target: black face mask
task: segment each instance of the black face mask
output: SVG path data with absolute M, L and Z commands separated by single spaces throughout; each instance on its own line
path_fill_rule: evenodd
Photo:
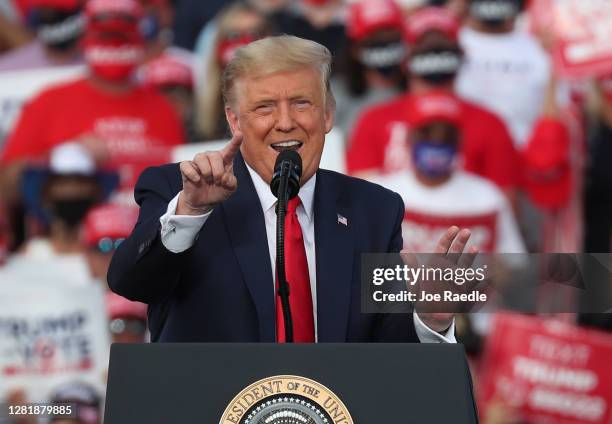
M 52 201 L 52 208 L 53 214 L 56 218 L 65 223 L 68 227 L 73 228 L 79 225 L 83 220 L 85 216 L 94 203 L 95 199 L 88 197 L 84 197 L 82 198 L 58 199 Z
M 37 30 L 37 37 L 47 48 L 58 51 L 65 51 L 76 47 L 79 40 L 84 30 L 85 20 L 84 16 L 77 10 L 67 12 L 47 9 L 43 11 L 37 11 L 32 17 L 32 21 Z
M 401 74 L 401 65 L 406 55 L 406 49 L 402 41 L 397 42 L 374 44 L 362 47 L 359 56 L 359 62 L 367 68 L 375 70 L 384 76 L 389 77 Z
M 441 48 L 420 52 L 414 52 L 408 63 L 408 69 L 411 75 L 417 76 L 425 80 L 431 84 L 440 85 L 454 80 L 460 68 L 462 61 L 462 54 L 459 49 L 445 48 Z
M 484 25 L 492 29 L 495 29 L 500 27 L 510 20 L 515 19 L 521 9 L 519 0 L 472 0 L 470 7 L 470 14 Z

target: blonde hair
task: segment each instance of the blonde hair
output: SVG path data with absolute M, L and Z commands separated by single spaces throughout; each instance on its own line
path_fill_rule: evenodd
M 222 78 L 222 93 L 225 104 L 231 107 L 235 100 L 234 92 L 236 80 L 247 75 L 252 76 L 263 76 L 281 72 L 310 67 L 314 68 L 320 73 L 322 86 L 325 90 L 324 97 L 327 108 L 333 110 L 335 106 L 335 100 L 330 88 L 331 61 L 332 57 L 330 51 L 325 47 L 313 41 L 287 35 L 281 35 L 260 39 L 238 49 L 233 58 L 225 68 Z

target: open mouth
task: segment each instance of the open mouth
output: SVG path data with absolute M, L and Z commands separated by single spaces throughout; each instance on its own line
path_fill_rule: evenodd
M 271 145 L 272 148 L 278 152 L 280 152 L 290 150 L 296 151 L 302 147 L 303 143 L 296 140 L 288 140 L 290 141 L 285 141 L 272 144 Z

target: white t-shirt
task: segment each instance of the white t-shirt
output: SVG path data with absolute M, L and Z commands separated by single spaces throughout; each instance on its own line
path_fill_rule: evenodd
M 48 240 L 41 238 L 35 238 L 28 242 L 23 252 L 11 257 L 2 269 L 1 280 L 6 281 L 19 282 L 23 284 L 36 283 L 65 284 L 71 286 L 84 286 L 91 285 L 93 280 L 84 254 L 60 254 L 56 253 Z
M 462 228 L 469 228 L 472 233 L 468 246 L 477 246 L 483 253 L 525 253 L 525 248 L 510 205 L 503 193 L 491 182 L 476 175 L 462 171 L 455 171 L 448 182 L 436 187 L 429 187 L 420 183 L 412 172 L 402 172 L 380 177 L 376 182 L 400 194 L 405 204 L 405 213 L 402 231 L 405 249 L 417 253 L 431 253 L 440 238 L 450 226 L 456 225 Z
M 527 33 L 518 30 L 507 34 L 486 34 L 464 27 L 460 33 L 460 43 L 465 52 L 465 62 L 458 76 L 456 89 L 461 96 L 495 112 L 504 120 L 514 140 L 515 145 L 519 150 L 524 148 L 536 120 L 540 115 L 546 90 L 550 75 L 550 61 L 547 54 L 534 37 Z

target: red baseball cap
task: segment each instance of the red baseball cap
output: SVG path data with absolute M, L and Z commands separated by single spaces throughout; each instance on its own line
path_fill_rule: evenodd
M 135 0 L 88 0 L 85 11 L 87 19 L 87 31 L 89 34 L 98 32 L 113 31 L 135 33 L 139 33 L 139 24 L 144 12 L 139 2 Z
M 440 32 L 454 41 L 458 41 L 458 35 L 461 25 L 460 21 L 456 15 L 445 8 L 432 6 L 420 9 L 406 18 L 404 22 L 404 29 L 407 42 L 414 45 L 425 34 L 431 32 Z
M 121 296 L 109 291 L 106 296 L 107 315 L 111 320 L 116 318 L 129 317 L 145 320 L 147 319 L 147 305 L 139 302 L 131 301 Z
M 41 8 L 45 7 L 55 9 L 64 10 L 68 10 L 68 11 L 77 9 L 82 6 L 84 0 L 29 0 L 29 8 Z
M 359 0 L 351 4 L 350 3 L 347 24 L 347 32 L 349 37 L 354 40 L 360 41 L 367 37 L 376 31 L 383 29 L 392 29 L 403 30 L 403 17 L 401 9 L 394 0 Z
M 142 81 L 144 85 L 152 87 L 162 87 L 170 85 L 175 86 L 182 86 L 190 88 L 193 86 L 193 72 L 191 66 L 183 61 L 169 54 L 164 54 L 145 64 L 142 73 Z
M 534 142 L 529 143 L 522 154 L 525 172 L 525 186 L 530 197 L 534 203 L 544 208 L 555 209 L 564 206 L 570 199 L 572 183 L 569 154 L 569 137 L 566 132 L 566 128 L 553 119 L 540 119 L 533 131 L 548 132 L 549 136 L 534 138 Z
M 443 92 L 439 92 L 435 91 L 417 95 L 413 95 L 408 99 L 406 108 L 407 116 L 407 121 L 412 128 L 418 128 L 434 122 L 446 122 L 461 128 L 463 117 L 463 107 L 461 102 L 455 95 Z
M 84 232 L 84 241 L 89 246 L 95 246 L 101 239 L 106 238 L 116 239 L 121 238 L 125 238 L 129 236 L 137 220 L 139 210 L 135 207 L 113 204 L 107 204 L 96 207 L 89 211 L 85 219 Z
M 143 9 L 139 1 L 133 0 L 88 0 L 86 7 L 86 13 L 88 17 L 94 17 L 109 14 L 114 14 L 130 16 L 139 19 L 143 16 Z

